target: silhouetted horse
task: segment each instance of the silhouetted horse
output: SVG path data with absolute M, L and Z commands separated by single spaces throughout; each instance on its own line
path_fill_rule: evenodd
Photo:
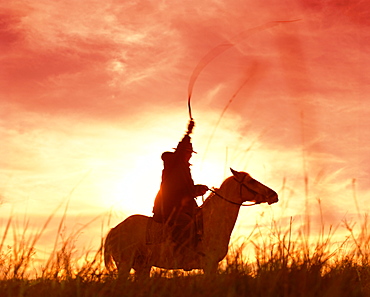
M 131 216 L 110 230 L 105 241 L 104 259 L 107 270 L 114 271 L 113 259 L 118 269 L 119 277 L 127 278 L 132 267 L 138 276 L 148 276 L 152 266 L 167 269 L 182 269 L 186 270 L 197 269 L 203 269 L 205 273 L 213 273 L 217 271 L 218 264 L 227 254 L 230 237 L 236 221 L 240 207 L 243 202 L 251 201 L 257 204 L 267 202 L 269 205 L 278 201 L 278 196 L 276 192 L 252 178 L 249 174 L 231 169 L 233 175 L 225 180 L 220 187 L 207 198 L 201 207 L 204 229 L 202 239 L 194 250 L 188 249 L 177 251 L 169 235 L 164 242 L 148 244 L 147 227 L 149 223 L 157 228 L 163 228 L 150 217 L 139 215 Z

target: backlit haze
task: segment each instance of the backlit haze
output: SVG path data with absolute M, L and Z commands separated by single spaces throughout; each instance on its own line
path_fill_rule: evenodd
M 280 199 L 278 204 L 242 208 L 232 238 L 247 237 L 257 221 L 269 225 L 273 219 L 300 224 L 310 221 L 312 232 L 324 221 L 325 225 L 341 226 L 343 220 L 354 221 L 369 210 L 370 186 L 370 78 L 370 8 L 367 1 L 356 0 L 304 1 L 257 0 L 181 1 L 21 1 L 13 0 L 0 3 L 0 229 L 4 229 L 9 217 L 13 218 L 13 228 L 19 232 L 26 226 L 30 233 L 40 230 L 49 216 L 55 214 L 39 241 L 38 249 L 47 253 L 53 246 L 60 220 L 66 209 L 66 220 L 62 232 L 70 233 L 83 230 L 75 245 L 96 249 L 106 232 L 129 215 L 137 213 L 151 215 L 154 198 L 159 188 L 162 167 L 161 154 L 174 148 L 185 133 L 188 121 L 187 96 L 189 79 L 198 62 L 213 48 L 221 44 L 239 40 L 236 44 L 209 63 L 200 74 L 195 83 L 192 98 L 192 110 L 196 125 L 192 137 L 195 154 L 191 159 L 194 182 L 217 188 L 230 175 L 229 168 L 250 173 L 255 178 L 278 192 Z M 274 21 L 299 20 L 281 24 L 239 39 L 246 30 Z M 247 78 L 248 81 L 236 96 L 231 98 Z M 217 126 L 220 116 L 231 99 L 230 103 Z

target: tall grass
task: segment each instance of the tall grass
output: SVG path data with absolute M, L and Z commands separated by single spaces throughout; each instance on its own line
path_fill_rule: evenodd
M 168 271 L 153 269 L 151 278 L 141 281 L 119 281 L 104 270 L 101 245 L 94 251 L 86 251 L 83 257 L 77 257 L 74 241 L 83 228 L 61 239 L 56 239 L 53 250 L 48 259 L 41 264 L 38 261 L 35 245 L 50 222 L 52 216 L 49 217 L 40 231 L 33 234 L 27 234 L 28 221 L 24 225 L 24 230 L 18 232 L 11 216 L 7 222 L 0 243 L 0 296 L 136 296 L 295 296 L 370 296 L 369 216 L 358 216 L 361 221 L 359 231 L 355 232 L 353 223 L 342 221 L 346 234 L 342 240 L 333 240 L 337 227 L 321 225 L 320 235 L 308 237 L 306 226 L 296 226 L 293 217 L 287 222 L 273 220 L 269 226 L 256 225 L 248 239 L 239 246 L 230 248 L 230 252 L 220 265 L 218 275 L 206 276 L 199 271 L 187 273 L 179 271 Z M 13 233 L 13 245 L 5 245 L 5 239 Z M 58 229 L 60 229 L 65 219 L 63 215 Z

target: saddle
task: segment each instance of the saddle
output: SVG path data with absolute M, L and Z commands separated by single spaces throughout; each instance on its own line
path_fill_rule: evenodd
M 172 232 L 176 226 L 170 226 L 169 224 L 156 222 L 151 216 L 148 220 L 146 228 L 146 244 L 149 245 L 159 244 L 164 242 L 170 238 L 172 242 L 173 240 Z M 191 221 L 191 229 L 189 241 L 194 249 L 202 239 L 203 235 L 203 212 L 199 209 L 194 217 Z

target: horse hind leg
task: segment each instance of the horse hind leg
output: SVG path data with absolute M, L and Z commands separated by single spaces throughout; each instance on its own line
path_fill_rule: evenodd
M 136 257 L 135 258 L 133 267 L 135 271 L 135 278 L 136 280 L 140 280 L 151 277 L 150 276 L 151 266 L 148 265 L 147 256 L 147 255 L 141 253 L 137 253 Z
M 116 264 L 117 264 L 118 274 L 118 280 L 121 281 L 126 281 L 128 278 L 129 277 L 132 265 L 131 261 L 117 261 Z

